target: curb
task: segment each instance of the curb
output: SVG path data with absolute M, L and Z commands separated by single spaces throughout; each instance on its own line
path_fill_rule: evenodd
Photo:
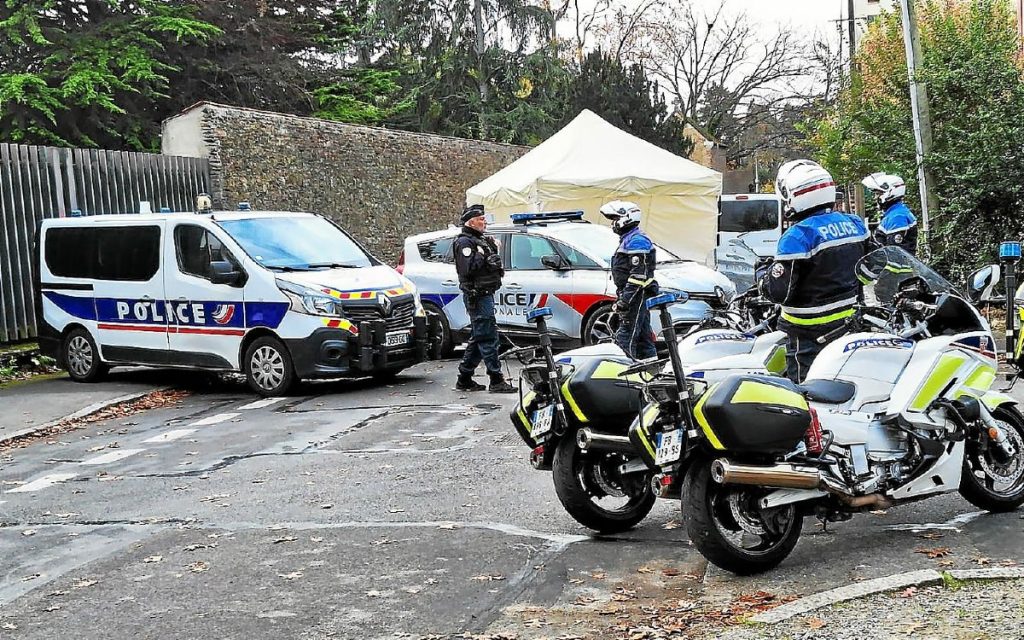
M 11 441 L 31 435 L 58 425 L 62 422 L 81 419 L 103 410 L 114 405 L 135 400 L 154 392 L 170 390 L 172 387 L 161 387 L 143 391 L 135 392 L 107 400 L 95 403 L 66 416 L 51 421 L 44 424 L 38 425 L 0 436 L 0 446 Z
M 943 583 L 944 574 L 958 580 L 973 580 L 1016 579 L 1024 578 L 1024 568 L 1011 568 L 995 567 L 986 569 L 951 570 L 944 572 L 929 569 L 903 573 L 852 584 L 804 597 L 751 617 L 749 621 L 764 624 L 776 624 L 813 611 L 842 602 L 860 598 L 878 593 L 915 586 Z

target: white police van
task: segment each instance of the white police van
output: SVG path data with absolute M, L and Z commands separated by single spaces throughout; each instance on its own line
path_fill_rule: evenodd
M 77 217 L 44 220 L 37 231 L 35 251 L 36 305 L 41 350 L 58 360 L 76 382 L 96 381 L 115 365 L 142 365 L 244 372 L 253 391 L 268 396 L 283 394 L 299 379 L 364 376 L 388 377 L 428 357 L 439 326 L 425 314 L 413 283 L 378 260 L 333 222 L 312 213 L 256 212 L 244 207 L 235 212 L 171 213 Z

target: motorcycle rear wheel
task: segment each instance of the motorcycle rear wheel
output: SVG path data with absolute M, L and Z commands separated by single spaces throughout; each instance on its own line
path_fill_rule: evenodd
M 993 416 L 1007 432 L 1007 436 L 1016 449 L 1016 454 L 1009 462 L 1002 464 L 992 458 L 992 454 L 981 450 L 977 444 L 968 439 L 965 453 L 963 470 L 959 490 L 962 496 L 972 504 L 982 509 L 992 512 L 1004 512 L 1016 510 L 1024 501 L 1024 418 L 1017 409 L 1002 407 L 993 411 Z M 999 482 L 1007 486 L 997 488 Z
M 556 493 L 565 510 L 581 525 L 603 534 L 619 533 L 631 529 L 648 515 L 657 499 L 650 486 L 650 473 L 636 474 L 624 481 L 617 473 L 617 467 L 627 461 L 627 455 L 611 452 L 583 452 L 577 446 L 574 432 L 570 431 L 563 436 L 556 449 L 552 465 L 552 476 Z M 613 500 L 620 502 L 614 505 L 602 504 Z
M 720 484 L 712 480 L 709 460 L 697 460 L 688 469 L 681 492 L 681 505 L 689 539 L 703 556 L 718 567 L 738 575 L 750 575 L 776 568 L 792 551 L 801 535 L 803 517 L 792 504 L 770 510 L 762 510 L 756 505 L 769 491 L 758 487 Z

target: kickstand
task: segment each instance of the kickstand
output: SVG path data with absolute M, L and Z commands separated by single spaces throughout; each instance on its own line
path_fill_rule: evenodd
M 1009 381 L 1009 385 L 1003 389 L 999 389 L 1000 393 L 1009 393 L 1013 389 L 1017 382 L 1022 376 L 1022 371 L 1018 371 L 1013 374 Z

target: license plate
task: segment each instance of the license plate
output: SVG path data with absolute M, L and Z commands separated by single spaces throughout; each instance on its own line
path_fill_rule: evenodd
M 683 429 L 675 430 L 658 434 L 658 446 L 656 452 L 656 464 L 660 466 L 676 462 L 679 460 L 681 454 L 683 439 Z
M 539 436 L 547 434 L 552 428 L 554 409 L 554 405 L 549 405 L 533 412 L 533 428 L 530 436 L 536 441 Z
M 385 346 L 389 347 L 400 346 L 410 343 L 411 335 L 407 330 L 402 332 L 388 333 L 386 336 Z

